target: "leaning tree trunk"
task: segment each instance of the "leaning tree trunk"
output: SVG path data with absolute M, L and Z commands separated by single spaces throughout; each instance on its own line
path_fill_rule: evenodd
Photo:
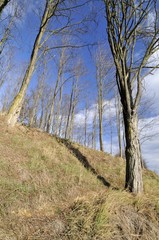
M 39 48 L 41 41 L 42 38 L 44 34 L 48 19 L 48 13 L 49 9 L 47 3 L 45 9 L 41 23 L 41 25 L 39 31 L 35 40 L 31 56 L 29 64 L 24 77 L 21 87 L 19 92 L 14 99 L 12 104 L 9 110 L 7 118 L 7 121 L 9 125 L 14 126 L 17 122 L 19 117 L 23 102 L 24 98 L 26 92 L 31 79 L 32 75 L 34 71 L 38 54 Z
M 143 191 L 142 172 L 142 166 L 141 157 L 140 144 L 138 136 L 138 120 L 137 115 L 130 116 L 129 117 L 127 113 L 124 113 L 125 130 L 126 142 L 126 147 L 125 151 L 126 159 L 126 171 L 125 188 L 132 192 L 136 194 L 138 193 L 142 193 Z

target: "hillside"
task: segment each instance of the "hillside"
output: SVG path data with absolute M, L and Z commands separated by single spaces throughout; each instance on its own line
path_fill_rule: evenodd
M 30 129 L 24 126 L 17 126 L 9 129 L 5 123 L 5 118 L 1 116 L 0 119 L 0 219 L 0 240 L 89 240 L 121 240 L 141 239 L 146 240 L 159 240 L 159 176 L 149 170 L 144 170 L 144 190 L 145 194 L 137 197 L 123 190 L 124 186 L 124 180 L 125 164 L 123 159 L 113 157 L 108 154 L 86 148 L 74 143 L 53 137 L 36 129 Z

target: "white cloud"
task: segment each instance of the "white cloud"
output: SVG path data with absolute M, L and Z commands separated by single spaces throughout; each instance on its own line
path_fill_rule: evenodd
M 110 100 L 105 100 L 103 104 L 104 108 L 103 114 L 103 118 L 104 120 L 108 120 L 109 117 L 114 118 L 116 115 L 115 103 L 115 99 L 113 98 Z M 97 108 L 97 104 L 93 104 L 88 108 L 87 113 L 87 124 L 90 124 L 90 126 L 93 122 L 94 116 L 96 112 L 97 118 L 98 118 Z M 85 121 L 86 109 L 79 111 L 75 116 L 75 121 L 77 125 L 84 125 Z
M 147 164 L 149 168 L 159 173 L 159 114 L 158 116 L 149 118 L 141 119 L 139 122 L 139 129 L 142 129 L 141 136 L 141 141 L 142 153 L 143 157 Z
M 143 158 L 144 158 L 146 162 L 148 167 L 152 170 L 158 173 L 159 175 L 159 136 L 158 136 L 154 138 L 153 138 L 150 140 L 144 143 L 143 147 L 142 145 Z
M 147 20 L 147 27 L 150 28 L 150 29 L 154 27 L 154 26 L 156 15 L 155 11 L 154 10 L 150 12 L 149 12 Z
M 152 74 L 146 77 L 145 81 L 144 82 L 144 87 L 145 89 L 143 93 L 143 98 L 147 99 L 147 101 L 151 101 L 149 100 L 152 99 L 154 103 L 154 106 L 155 110 L 154 115 L 157 114 L 155 115 L 159 114 L 159 110 L 158 106 L 159 100 L 159 92 L 158 94 L 159 88 L 159 69 L 158 69 L 153 73 L 155 74 Z

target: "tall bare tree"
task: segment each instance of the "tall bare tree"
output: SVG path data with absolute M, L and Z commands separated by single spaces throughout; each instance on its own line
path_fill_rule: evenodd
M 37 88 L 36 87 L 33 91 L 32 89 L 33 95 L 33 103 L 30 119 L 30 123 L 29 121 L 30 126 L 37 126 L 38 112 L 39 107 L 40 103 L 40 101 L 42 98 L 43 91 L 44 89 L 45 81 L 47 74 L 46 58 L 45 54 L 44 54 L 41 64 L 39 67 L 41 69 L 39 70 L 43 69 L 41 73 L 41 71 L 39 73 L 38 79 Z
M 116 116 L 116 120 L 117 132 L 118 138 L 119 152 L 119 156 L 122 157 L 122 136 L 121 127 L 122 129 L 121 120 L 122 122 L 121 115 L 122 110 L 121 106 L 121 103 L 119 97 L 119 96 L 117 93 L 115 96 L 115 100 Z
M 67 118 L 65 134 L 65 138 L 68 139 L 66 138 L 70 139 L 72 136 L 74 120 L 75 109 L 78 101 L 78 93 L 79 89 L 78 88 L 78 77 L 80 76 L 76 76 L 76 77 L 73 81 L 71 93 L 70 97 L 69 110 Z
M 29 84 L 33 73 L 35 69 L 36 64 L 41 41 L 45 32 L 46 28 L 47 25 L 52 16 L 54 16 L 60 0 L 53 1 L 49 0 L 46 0 L 46 2 L 43 15 L 38 33 L 35 40 L 32 51 L 30 59 L 22 84 L 19 92 L 15 98 L 9 110 L 8 115 L 8 124 L 14 126 L 16 123 L 20 114 L 20 109 L 21 111 L 23 101 Z
M 106 52 L 104 48 L 99 45 L 96 54 L 96 60 L 95 58 L 96 66 L 96 78 L 98 95 L 97 99 L 98 113 L 99 131 L 99 137 L 100 151 L 104 151 L 103 144 L 103 122 L 104 104 L 105 99 L 108 92 L 109 89 L 110 91 L 111 84 L 113 82 L 109 81 L 110 76 L 109 75 L 112 70 L 112 60 L 108 54 L 108 52 Z
M 105 60 L 104 62 L 105 55 L 104 57 L 103 52 L 100 47 L 98 50 L 98 53 L 96 57 L 96 78 L 98 94 L 98 110 L 99 128 L 99 137 L 100 151 L 104 151 L 103 144 L 103 120 L 104 96 L 103 97 L 104 88 L 105 72 L 105 67 L 102 65 L 105 64 Z
M 52 132 L 53 124 L 54 113 L 55 103 L 56 98 L 59 91 L 59 87 L 62 77 L 62 75 L 64 71 L 65 64 L 66 64 L 68 59 L 66 57 L 66 53 L 65 55 L 66 49 L 64 48 L 62 48 L 60 54 L 60 58 L 58 66 L 58 71 L 55 87 L 53 93 L 52 103 L 51 106 L 49 115 L 48 120 L 47 128 L 47 132 L 51 133 Z
M 138 194 L 143 192 L 142 168 L 141 159 L 140 144 L 138 134 L 138 108 L 142 93 L 142 82 L 145 77 L 155 69 L 158 65 L 153 64 L 153 66 L 150 65 L 150 59 L 152 60 L 154 53 L 159 50 L 159 33 L 158 22 L 157 1 L 153 0 L 141 0 L 143 1 L 129 0 L 124 1 L 122 0 L 104 0 L 106 12 L 107 29 L 108 39 L 116 69 L 116 80 L 122 104 L 125 130 L 126 146 L 125 152 L 126 158 L 126 169 L 125 188 L 134 193 Z M 149 13 L 153 14 L 153 19 L 149 17 Z M 140 51 L 140 57 L 138 54 Z
M 95 149 L 96 149 L 96 145 L 97 135 L 97 107 L 95 107 L 94 112 L 93 122 L 92 127 L 92 148 Z
M 61 128 L 60 130 L 61 126 L 62 111 L 62 107 L 63 93 L 63 86 L 64 80 L 62 76 L 61 82 L 61 86 L 60 86 L 58 99 L 57 102 L 58 100 L 57 107 L 56 115 L 55 128 L 54 133 L 56 136 L 60 136 Z
M 69 110 L 67 118 L 65 134 L 65 138 L 71 139 L 73 136 L 74 121 L 75 113 L 79 98 L 80 90 L 81 90 L 79 86 L 80 85 L 79 82 L 80 77 L 84 74 L 86 70 L 84 65 L 81 60 L 78 60 L 77 64 L 73 67 L 72 72 L 73 70 L 73 76 L 72 88 L 70 96 L 70 99 Z

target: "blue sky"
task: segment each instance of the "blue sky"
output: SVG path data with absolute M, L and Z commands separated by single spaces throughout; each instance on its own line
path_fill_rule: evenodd
M 10 47 L 11 45 L 14 56 L 14 70 L 10 74 L 10 78 L 12 78 L 12 84 L 16 84 L 17 75 L 21 73 L 24 69 L 29 60 L 34 40 L 40 23 L 38 14 L 41 13 L 44 1 L 33 0 L 27 1 L 27 0 L 22 1 L 24 5 L 24 10 L 21 4 L 21 16 L 16 22 L 12 35 L 14 36 L 10 41 Z M 139 122 L 140 128 L 149 122 L 154 121 L 153 125 L 145 131 L 147 136 L 156 135 L 142 144 L 143 156 L 149 167 L 159 173 L 159 133 L 159 116 L 159 112 L 158 108 L 159 96 L 158 92 L 159 86 L 159 69 L 154 74 L 149 76 L 145 80 L 143 95 L 143 99 L 148 102 L 153 101 L 153 112 L 149 106 L 146 113 Z M 106 22 L 104 16 L 104 5 L 99 1 L 92 1 L 87 6 L 83 7 L 80 14 L 75 9 L 73 16 L 74 21 L 78 20 L 87 14 L 87 10 L 91 12 L 94 8 L 99 10 L 94 23 L 89 22 L 89 32 L 80 35 L 81 41 L 79 44 L 83 42 L 99 42 L 104 44 L 105 48 L 109 50 L 106 33 Z M 87 85 L 86 94 L 90 99 L 90 103 L 89 112 L 90 110 L 89 123 L 91 124 L 93 120 L 93 114 L 95 101 L 97 96 L 95 74 L 95 67 L 93 58 L 88 48 L 84 48 L 76 51 L 76 54 L 82 58 L 87 69 L 87 73 L 80 80 Z M 76 117 L 76 121 L 81 123 L 84 116 L 84 110 L 85 102 L 80 103 Z M 110 138 L 107 133 L 111 130 L 106 125 L 105 129 L 104 142 L 105 150 L 109 152 L 110 150 Z M 52 87 L 55 81 L 54 75 L 56 75 L 56 68 L 53 62 L 49 63 L 51 73 L 48 81 Z M 118 150 L 116 131 L 113 131 L 113 153 L 115 154 Z M 28 91 L 36 86 L 37 82 L 37 73 L 35 72 Z M 115 117 L 114 99 L 110 99 L 111 107 L 111 115 Z M 56 37 L 48 42 L 51 46 L 59 43 L 59 38 Z M 51 21 L 53 28 L 58 26 L 58 21 Z M 11 8 L 9 7 L 5 10 L 4 15 L 7 15 Z M 68 83 L 65 91 L 69 92 L 70 83 Z M 57 51 L 52 51 L 56 58 L 58 58 Z M 105 110 L 105 119 L 108 119 L 108 112 Z M 4 86 L 3 88 L 0 93 L 1 97 L 3 96 Z M 110 95 L 108 95 L 106 100 L 109 104 Z M 91 52 L 95 51 L 95 47 L 91 47 Z M 77 41 L 76 37 L 73 41 Z

